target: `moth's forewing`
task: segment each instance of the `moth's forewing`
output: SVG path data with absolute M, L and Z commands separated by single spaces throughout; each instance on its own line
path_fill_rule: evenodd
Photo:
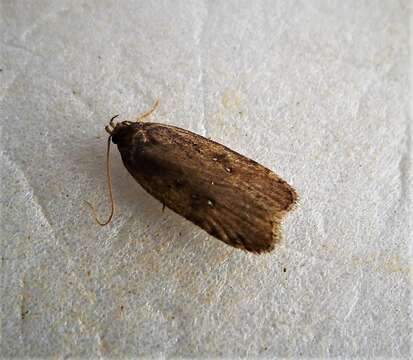
M 124 136 L 118 136 L 117 142 L 124 164 L 137 181 L 152 195 L 168 207 L 199 226 L 212 235 L 230 245 L 257 253 L 271 251 L 280 239 L 280 224 L 283 216 L 295 204 L 297 197 L 295 190 L 270 170 L 222 145 L 180 128 L 154 123 L 136 123 L 124 130 Z

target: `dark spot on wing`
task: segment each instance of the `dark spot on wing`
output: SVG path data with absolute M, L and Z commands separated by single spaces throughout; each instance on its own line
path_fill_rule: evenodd
M 209 232 L 211 235 L 217 238 L 220 238 L 218 230 L 214 227 L 212 227 Z
M 226 156 L 225 154 L 217 153 L 212 156 L 213 161 L 216 161 L 221 163 L 225 161 L 226 160 Z
M 193 210 L 197 210 L 202 207 L 204 206 L 203 202 L 201 198 L 198 194 L 192 194 L 191 197 L 190 201 L 190 205 Z
M 176 179 L 174 182 L 175 187 L 178 189 L 183 189 L 181 188 L 185 187 L 185 183 L 184 180 L 180 179 Z
M 192 143 L 193 150 L 199 153 L 201 153 L 201 151 L 199 145 L 196 143 Z

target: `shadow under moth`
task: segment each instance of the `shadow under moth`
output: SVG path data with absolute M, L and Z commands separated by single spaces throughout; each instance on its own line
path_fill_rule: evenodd
M 95 219 L 99 225 L 107 225 L 112 219 L 114 212 L 109 154 L 111 140 L 117 146 L 124 164 L 128 171 L 145 190 L 169 208 L 200 227 L 213 236 L 229 245 L 255 253 L 270 252 L 281 239 L 281 222 L 285 214 L 294 207 L 297 201 L 297 193 L 293 188 L 272 171 L 252 160 L 218 143 L 184 129 L 159 123 L 143 122 L 142 120 L 153 112 L 158 105 L 158 100 L 152 109 L 138 117 L 136 121 L 114 122 L 115 116 L 105 128 L 109 135 L 107 149 L 107 171 L 111 211 L 109 218 L 104 223 L 98 220 L 94 207 L 89 203 L 94 213 Z

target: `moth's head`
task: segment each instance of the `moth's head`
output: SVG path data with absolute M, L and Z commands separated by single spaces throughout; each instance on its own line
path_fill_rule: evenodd
M 129 121 L 115 122 L 114 121 L 119 115 L 112 117 L 105 129 L 111 137 L 114 144 L 118 144 L 123 140 L 121 139 L 125 140 L 129 137 L 134 134 L 137 129 L 140 129 L 143 123 L 142 120 L 151 114 L 156 108 L 159 104 L 159 100 L 156 100 L 154 104 L 150 110 L 142 114 L 133 122 Z
M 120 115 L 116 115 L 110 120 L 108 125 L 106 125 L 105 129 L 109 134 L 111 137 L 114 144 L 118 143 L 120 139 L 127 135 L 130 131 L 132 126 L 138 124 L 135 122 L 126 121 L 118 122 L 114 122 L 114 119 L 118 117 Z

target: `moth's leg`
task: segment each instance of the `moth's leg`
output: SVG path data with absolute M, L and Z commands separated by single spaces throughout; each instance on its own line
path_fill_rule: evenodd
M 136 122 L 140 122 L 141 121 L 145 118 L 153 113 L 158 106 L 159 104 L 159 99 L 157 99 L 153 105 L 151 109 L 142 114 L 137 117 Z
M 164 212 L 166 205 L 165 204 L 161 204 L 163 205 L 162 208 L 162 212 Z

